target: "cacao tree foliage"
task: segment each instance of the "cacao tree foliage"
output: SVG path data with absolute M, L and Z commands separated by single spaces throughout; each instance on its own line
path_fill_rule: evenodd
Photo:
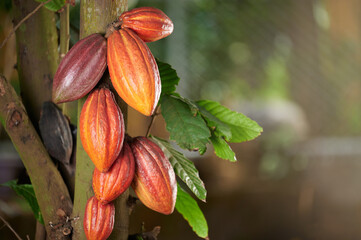
M 190 150 L 198 150 L 202 152 L 206 151 L 206 144 L 209 142 L 210 132 L 206 124 L 202 118 L 199 113 L 193 114 L 189 106 L 184 102 L 170 95 L 164 95 L 160 101 L 162 114 L 166 122 L 166 127 L 170 134 L 170 139 L 175 140 L 180 147 Z
M 221 158 L 232 162 L 236 161 L 236 156 L 227 142 L 242 142 L 251 140 L 260 135 L 263 130 L 257 123 L 244 115 L 230 110 L 217 102 L 208 100 L 202 100 L 195 102 L 180 96 L 175 90 L 179 80 L 176 72 L 170 65 L 157 60 L 161 76 L 162 86 L 166 86 L 167 91 L 162 93 L 160 101 L 162 115 L 166 123 L 166 128 L 170 134 L 170 139 L 175 141 L 180 147 L 189 150 L 198 150 L 200 154 L 205 153 L 208 144 L 212 144 L 216 155 Z M 206 197 L 206 191 L 204 185 L 191 161 L 185 158 L 183 154 L 174 149 L 170 143 L 165 140 L 155 137 L 151 137 L 162 149 L 167 154 L 176 173 L 186 184 L 193 193 L 201 200 L 205 201 Z M 208 228 L 204 216 L 195 200 L 178 186 L 176 206 L 177 211 L 181 213 L 188 222 L 197 235 L 204 238 L 208 236 Z
M 207 222 L 205 218 L 196 201 L 185 191 L 178 185 L 178 191 L 176 203 L 176 208 L 179 213 L 186 219 L 193 230 L 199 237 L 206 238 L 208 235 L 208 227 Z
M 162 114 L 166 122 L 166 128 L 170 134 L 170 139 L 175 141 L 182 148 L 190 150 L 198 150 L 201 155 L 205 152 L 207 143 L 211 143 L 217 156 L 226 160 L 235 161 L 235 155 L 229 146 L 227 142 L 239 143 L 252 140 L 261 134 L 263 130 L 256 122 L 242 114 L 231 110 L 214 101 L 206 100 L 200 100 L 196 102 L 182 97 L 173 90 L 162 94 L 160 101 Z M 162 64 L 162 71 L 171 72 L 173 74 L 167 74 L 167 78 L 162 78 L 162 73 L 160 72 L 162 84 L 167 86 L 167 88 L 175 89 L 179 78 L 175 70 L 171 70 L 171 66 Z
M 225 140 L 225 139 L 220 136 L 214 135 L 216 134 L 212 133 L 211 142 L 212 144 L 216 155 L 221 158 L 224 159 L 228 160 L 232 162 L 236 161 L 236 157 L 235 154 Z
M 30 184 L 17 184 L 17 180 L 12 180 L 0 185 L 9 187 L 15 191 L 18 195 L 23 197 L 28 203 L 29 204 L 36 219 L 42 224 L 44 224 L 44 221 L 41 214 L 40 210 L 34 191 L 33 186 Z
M 52 11 L 58 11 L 63 8 L 66 2 L 65 0 L 53 0 L 49 2 L 44 5 L 46 8 Z M 41 2 L 46 2 L 49 0 L 36 0 L 34 1 Z
M 156 59 L 160 75 L 162 82 L 162 88 L 161 95 L 171 94 L 172 93 L 176 90 L 176 86 L 178 85 L 180 79 L 179 78 L 177 75 L 176 71 L 168 64 L 163 62 L 158 59 Z

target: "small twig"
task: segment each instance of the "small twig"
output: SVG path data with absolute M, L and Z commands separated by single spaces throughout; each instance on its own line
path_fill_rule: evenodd
M 70 12 L 69 4 L 65 4 L 65 5 L 62 12 L 60 14 L 60 59 L 61 61 L 69 50 L 70 30 L 69 16 Z
M 118 30 L 122 23 L 122 21 L 121 23 L 118 19 L 108 25 L 106 31 L 106 33 L 104 37 L 107 38 L 115 31 Z
M 0 218 L 4 223 L 14 234 L 17 238 L 17 239 L 22 240 L 18 234 L 16 232 L 5 219 L 1 216 L 0 217 Z
M 153 115 L 151 116 L 151 120 L 146 133 L 145 135 L 146 137 L 148 136 L 153 123 L 156 116 L 158 115 L 157 112 L 159 105 L 158 105 L 155 110 Z
M 3 47 L 10 38 L 16 31 L 21 25 L 23 23 L 33 15 L 44 5 L 48 3 L 53 0 L 49 0 L 40 4 L 31 12 L 20 21 L 13 29 L 4 40 L 1 44 L 0 49 Z

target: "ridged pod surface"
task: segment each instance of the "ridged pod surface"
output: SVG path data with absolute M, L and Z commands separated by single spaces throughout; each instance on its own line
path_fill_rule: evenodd
M 39 127 L 41 136 L 43 140 L 45 146 L 48 152 L 52 157 L 61 162 L 65 164 L 69 164 L 73 148 L 73 138 L 68 119 L 63 114 L 61 110 L 52 102 L 48 101 L 43 103 L 39 123 Z
M 134 176 L 135 166 L 133 154 L 128 144 L 124 142 L 122 150 L 119 156 L 108 171 L 102 174 L 98 169 L 94 169 L 93 176 L 93 181 L 92 179 L 94 193 L 97 198 L 101 203 L 105 204 L 114 200 L 127 189 L 130 185 L 132 181 Z
M 84 104 L 80 115 L 79 128 L 82 145 L 97 169 L 101 172 L 105 172 L 109 169 L 120 153 L 124 139 L 124 131 L 125 133 L 123 116 L 120 109 L 115 101 L 114 96 L 110 90 L 106 88 L 101 88 L 93 91 L 88 97 Z
M 110 235 L 112 231 L 114 226 L 115 208 L 112 202 L 104 205 L 94 197 L 89 198 L 86 205 L 84 218 L 83 223 L 85 234 L 88 240 L 106 240 Z
M 114 31 L 108 38 L 108 59 L 107 57 L 109 71 L 112 83 L 120 97 L 129 105 L 136 110 L 145 115 L 148 116 L 152 115 L 157 105 L 161 91 L 161 84 L 158 67 L 152 54 L 147 46 L 132 30 L 126 29 L 122 29 L 118 31 Z
M 140 201 L 149 208 L 160 213 L 166 214 L 170 214 L 173 212 L 176 200 L 177 190 L 177 185 L 174 171 L 169 161 L 159 146 L 150 140 L 144 137 L 135 137 L 130 145 L 134 154 L 135 164 L 135 174 L 132 186 Z
M 122 28 L 129 28 L 136 32 L 141 39 L 146 42 L 153 42 L 168 36 L 172 33 L 174 28 L 173 23 L 169 17 L 163 12 L 159 9 L 151 7 L 139 7 L 141 8 L 136 8 L 129 11 L 123 12 L 119 18 L 122 24 Z
M 81 98 L 90 92 L 94 88 L 101 78 L 106 68 L 106 63 L 107 43 L 105 38 L 100 34 L 92 34 L 76 43 L 65 56 L 61 62 L 54 77 L 52 92 L 52 98 L 55 103 L 59 103 L 73 101 Z

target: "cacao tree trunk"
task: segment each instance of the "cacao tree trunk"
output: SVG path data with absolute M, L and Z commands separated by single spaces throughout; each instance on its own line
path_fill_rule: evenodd
M 23 108 L 22 104 L 6 80 L 2 79 L 3 86 L 8 87 L 8 91 L 2 97 L 2 103 L 7 104 L 7 109 L 2 109 L 1 117 L 8 134 L 11 138 L 14 145 L 17 149 L 29 175 L 43 216 L 48 237 L 51 239 L 69 239 L 69 236 L 63 234 L 64 227 L 71 227 L 63 224 L 56 228 L 50 226 L 50 221 L 54 224 L 65 223 L 67 218 L 56 213 L 62 212 L 67 216 L 71 215 L 72 204 L 70 196 L 62 178 L 45 149 L 40 139 L 33 126 L 38 130 L 38 122 L 40 115 L 40 110 L 43 102 L 51 99 L 51 95 L 52 79 L 58 63 L 57 39 L 57 34 L 55 22 L 55 14 L 44 8 L 41 9 L 24 22 L 18 30 L 16 34 L 18 59 L 17 63 L 22 99 L 26 109 Z M 13 0 L 14 12 L 14 23 L 16 24 L 37 7 L 39 3 L 32 0 Z M 16 122 L 15 126 L 10 122 L 15 118 Z M 8 106 L 12 106 L 11 110 Z M 29 120 L 29 116 L 33 124 Z
M 53 163 L 33 126 L 30 121 L 26 112 L 19 98 L 16 94 L 10 83 L 4 78 L 0 76 L 0 120 L 18 152 L 27 171 L 31 180 L 35 193 L 44 221 L 45 228 L 50 239 L 69 239 L 69 236 L 63 234 L 63 230 L 70 231 L 70 227 L 65 218 L 71 214 L 72 203 L 71 199 L 65 184 L 60 174 Z
M 76 161 L 75 188 L 73 217 L 79 217 L 78 221 L 73 221 L 73 239 L 86 239 L 83 227 L 83 219 L 86 203 L 89 198 L 94 195 L 92 189 L 92 174 L 94 169 L 94 165 L 84 150 L 80 138 L 79 132 L 78 130 L 77 140 Z M 127 9 L 127 0 L 81 0 L 80 19 L 80 39 L 94 33 L 105 33 L 107 25 L 116 20 L 120 13 Z M 115 224 L 111 239 L 126 240 L 128 236 L 129 212 L 127 205 L 128 191 L 127 191 L 115 201 L 116 210 L 115 219 Z M 126 125 L 127 119 L 127 109 L 126 105 L 122 103 L 120 106 L 123 114 Z M 78 121 L 81 110 L 86 98 L 84 98 L 78 101 Z M 109 82 L 109 76 L 103 77 L 102 81 L 106 81 Z
M 59 59 L 58 48 L 58 39 L 55 18 L 55 14 L 43 7 L 20 26 L 16 33 L 18 59 L 17 64 L 21 90 L 21 96 L 30 118 L 38 131 L 38 123 L 40 116 L 40 110 L 43 102 L 51 100 L 52 79 L 56 71 Z M 14 0 L 14 23 L 16 24 L 40 4 L 33 0 Z

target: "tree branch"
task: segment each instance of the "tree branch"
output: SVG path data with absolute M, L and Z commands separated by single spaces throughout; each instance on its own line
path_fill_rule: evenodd
M 20 21 L 19 22 L 7 36 L 1 44 L 0 46 L 0 50 L 3 47 L 10 38 L 16 31 L 21 25 L 23 23 L 33 15 L 43 6 L 53 0 L 49 0 L 40 4 L 31 12 L 27 15 Z
M 52 161 L 27 115 L 24 106 L 11 85 L 3 76 L 0 76 L 0 120 L 18 152 L 27 171 L 30 177 L 41 212 L 44 220 L 47 233 L 50 239 L 70 239 L 63 234 L 63 229 L 69 227 L 65 217 L 57 215 L 57 211 L 62 210 L 68 216 L 71 214 L 72 204 L 68 191 L 62 178 Z M 61 223 L 60 227 L 56 228 L 52 228 L 49 224 L 51 222 Z
M 12 231 L 18 240 L 23 240 L 21 238 L 11 226 L 0 214 L 0 218 L 4 223 L 11 231 L 11 233 Z

